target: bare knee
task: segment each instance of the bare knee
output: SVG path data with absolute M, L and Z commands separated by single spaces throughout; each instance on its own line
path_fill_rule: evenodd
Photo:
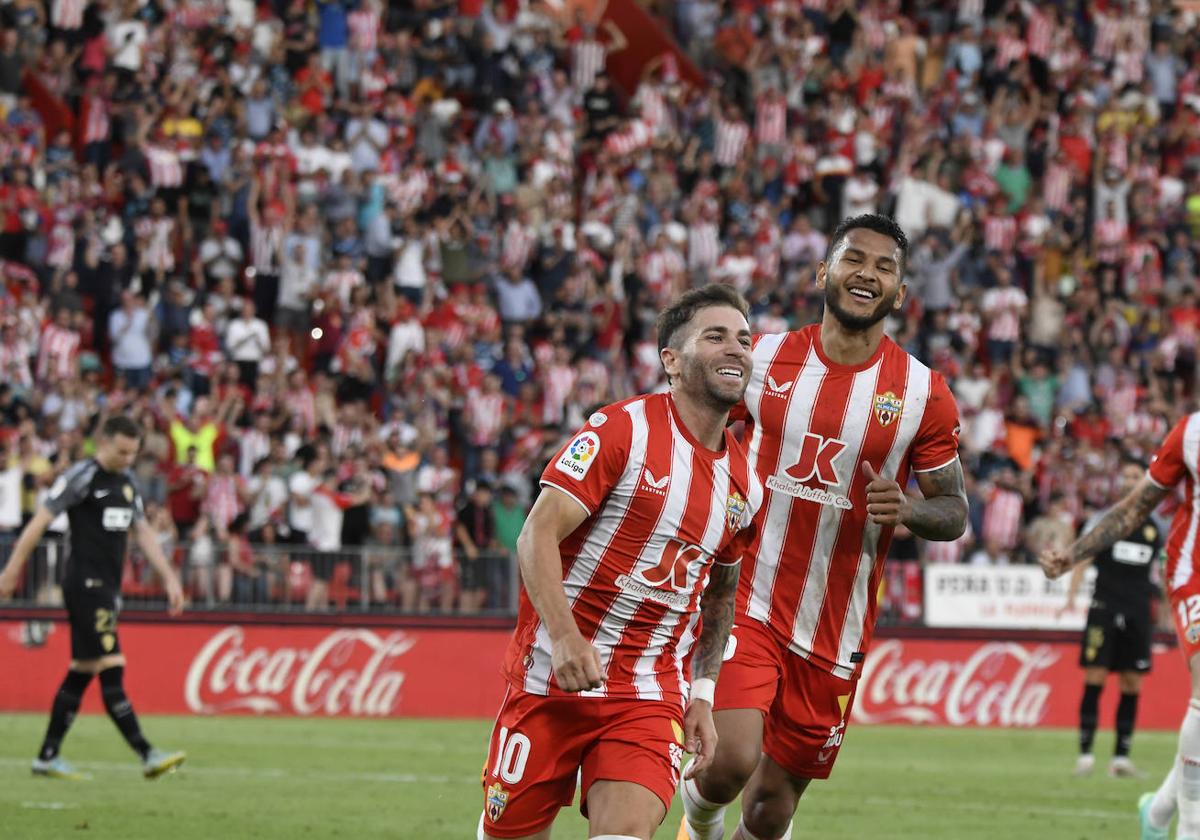
M 1119 689 L 1122 694 L 1136 694 L 1140 693 L 1142 678 L 1142 674 L 1137 672 L 1123 672 L 1119 674 Z
M 697 777 L 697 786 L 701 795 L 710 802 L 719 803 L 728 803 L 736 799 L 756 769 L 761 756 L 760 746 L 756 743 L 735 742 L 727 737 L 718 741 L 717 751 L 712 764 Z
M 764 758 L 745 793 L 742 805 L 743 822 L 748 830 L 758 838 L 777 838 L 783 835 L 792 819 L 799 801 L 810 780 L 793 776 L 769 758 Z

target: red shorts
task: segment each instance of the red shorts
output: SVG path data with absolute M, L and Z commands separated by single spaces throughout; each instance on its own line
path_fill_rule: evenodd
M 1190 581 L 1179 588 L 1169 592 L 1168 596 L 1181 652 L 1187 661 L 1200 652 L 1200 577 L 1193 577 Z
M 794 653 L 766 625 L 744 618 L 733 629 L 717 684 L 715 710 L 754 708 L 764 713 L 763 752 L 795 777 L 825 780 L 830 774 L 841 744 L 852 705 L 857 681 L 841 679 Z
M 581 812 L 587 817 L 586 802 L 589 789 L 597 779 L 638 783 L 655 794 L 669 810 L 678 782 L 683 753 L 682 709 L 671 702 L 607 698 L 549 697 L 531 694 L 509 687 L 490 740 L 488 758 L 483 773 L 485 831 L 491 836 L 505 838 L 535 834 L 551 824 L 560 808 L 572 804 L 578 771 L 582 770 Z

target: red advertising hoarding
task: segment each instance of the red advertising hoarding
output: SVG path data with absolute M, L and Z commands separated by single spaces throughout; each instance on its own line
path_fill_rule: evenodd
M 219 714 L 253 713 L 304 716 L 412 716 L 488 718 L 494 716 L 504 690 L 498 669 L 510 633 L 500 630 L 406 629 L 362 626 L 336 627 L 130 622 L 121 628 L 121 643 L 129 658 L 126 681 L 139 712 Z M 857 695 L 854 718 L 857 723 L 1006 727 L 1075 726 L 1082 681 L 1075 645 L 1067 643 L 879 638 L 867 659 Z M 69 634 L 64 623 L 0 621 L 0 711 L 46 711 L 69 657 Z M 1186 708 L 1189 681 L 1185 665 L 1177 650 L 1159 650 L 1144 690 L 1150 700 L 1139 707 L 1140 728 L 1175 730 Z M 1101 720 L 1111 720 L 1116 689 L 1106 692 Z M 102 712 L 97 692 L 90 692 L 83 710 Z

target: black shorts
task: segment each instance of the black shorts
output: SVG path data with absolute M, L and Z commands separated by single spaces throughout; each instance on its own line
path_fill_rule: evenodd
M 116 590 L 105 587 L 90 588 L 83 584 L 63 586 L 63 595 L 71 631 L 71 644 L 72 658 L 76 660 L 91 660 L 121 653 L 117 631 L 117 620 L 121 605 L 120 595 Z
M 1084 667 L 1101 667 L 1114 672 L 1150 672 L 1152 663 L 1151 646 L 1153 630 L 1149 609 L 1125 610 L 1094 606 L 1088 612 L 1087 623 L 1081 642 L 1080 665 Z
M 330 552 L 315 552 L 308 556 L 308 561 L 315 579 L 325 582 L 330 582 L 335 566 L 344 559 L 343 555 Z

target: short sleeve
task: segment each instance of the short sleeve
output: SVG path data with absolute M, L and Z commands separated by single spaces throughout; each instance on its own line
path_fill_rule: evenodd
M 916 472 L 931 472 L 947 466 L 956 460 L 958 456 L 960 425 L 957 404 L 950 390 L 941 374 L 933 373 L 930 385 L 930 394 L 921 423 L 914 442 L 911 457 L 911 467 Z
M 713 559 L 714 564 L 721 565 L 734 565 L 740 562 L 745 553 L 750 549 L 758 530 L 758 524 L 753 522 L 746 527 L 739 530 L 717 553 Z
M 43 503 L 45 507 L 57 516 L 82 502 L 87 496 L 96 471 L 92 462 L 82 462 L 69 469 L 53 483 Z
M 1149 479 L 1162 489 L 1172 488 L 1189 473 L 1184 458 L 1184 449 L 1183 444 L 1184 436 L 1190 417 L 1184 418 L 1174 426 L 1152 460 L 1148 472 Z
M 608 407 L 591 415 L 587 424 L 558 451 L 543 472 L 540 482 L 542 486 L 552 486 L 568 495 L 581 505 L 589 515 L 595 513 L 625 471 L 631 443 L 632 425 L 628 414 L 619 407 Z

